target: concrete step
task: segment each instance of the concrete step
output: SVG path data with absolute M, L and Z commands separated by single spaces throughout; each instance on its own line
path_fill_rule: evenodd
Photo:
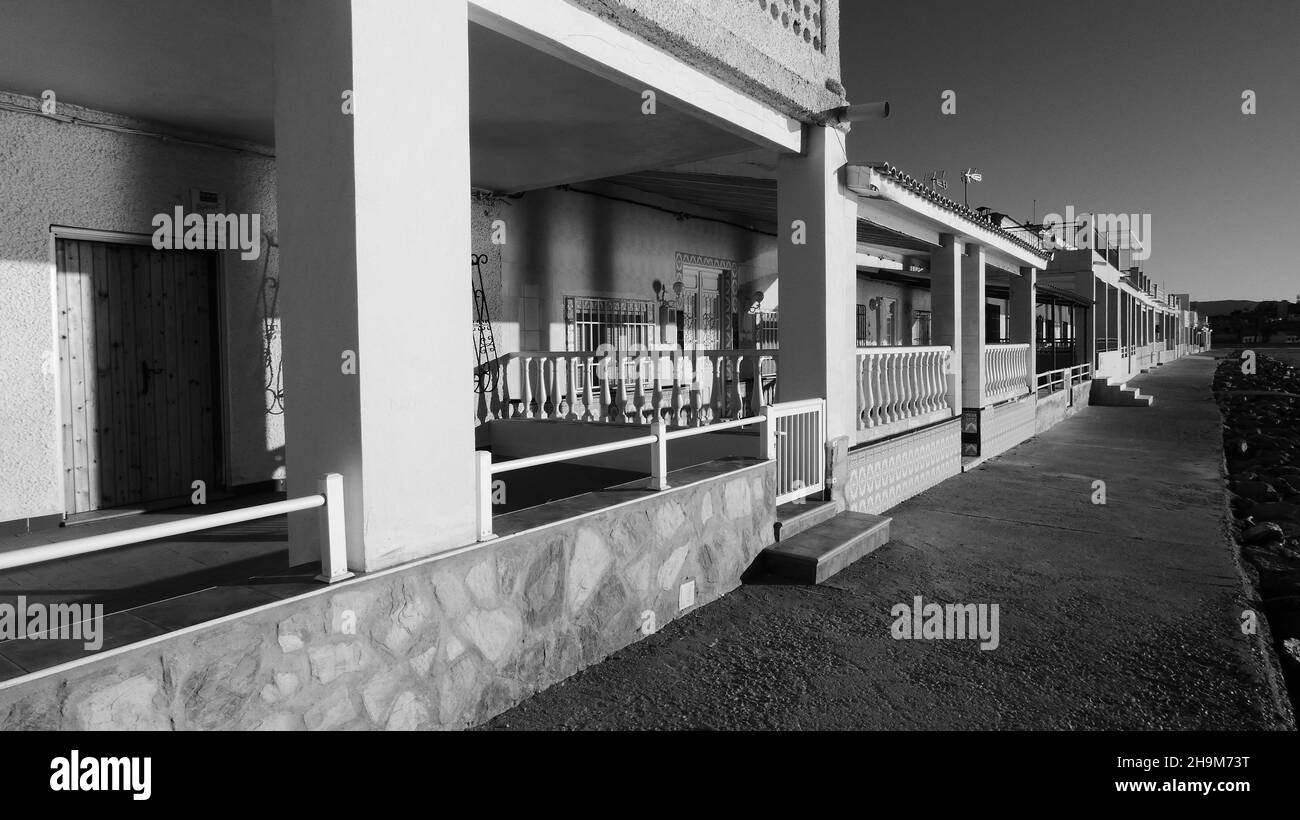
M 763 568 L 771 576 L 794 583 L 813 584 L 822 582 L 889 541 L 891 518 L 846 511 L 764 550 L 762 554 Z
M 1138 407 L 1150 407 L 1153 403 L 1154 397 L 1142 394 L 1140 389 L 1127 383 L 1111 384 L 1107 378 L 1093 379 L 1089 400 L 1089 404 L 1095 406 Z
M 777 520 L 774 524 L 774 537 L 777 542 L 794 536 L 832 518 L 839 510 L 839 505 L 831 501 L 809 501 L 802 504 L 791 502 L 779 506 L 776 511 Z

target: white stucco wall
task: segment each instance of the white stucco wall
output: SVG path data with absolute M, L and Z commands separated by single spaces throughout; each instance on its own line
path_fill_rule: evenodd
M 115 133 L 0 109 L 0 307 L 0 521 L 62 513 L 60 463 L 60 421 L 56 407 L 55 307 L 49 230 L 52 225 L 121 232 L 150 233 L 152 215 L 188 204 L 191 187 L 223 192 L 228 213 L 261 213 L 261 230 L 276 233 L 274 159 L 253 154 L 163 142 L 150 137 Z M 282 416 L 266 414 L 260 297 L 264 259 L 241 261 L 238 250 L 223 252 L 223 351 L 227 394 L 223 428 L 232 485 L 272 478 L 282 460 L 283 437 Z M 100 122 L 157 130 L 156 126 L 60 105 L 60 112 Z M 0 92 L 0 101 L 36 107 L 39 101 Z M 263 255 L 270 253 L 267 275 L 277 276 L 277 258 L 264 244 Z
M 873 298 L 879 297 L 896 299 L 898 303 L 901 339 L 902 345 L 911 345 L 912 325 L 916 317 L 916 311 L 931 311 L 931 293 L 927 288 L 911 287 L 896 283 L 880 281 L 861 274 L 857 278 L 856 292 L 857 304 L 868 305 Z
M 536 298 L 543 348 L 564 351 L 566 340 L 564 305 L 565 296 L 593 296 L 654 300 L 656 279 L 670 288 L 676 276 L 677 253 L 691 254 L 734 262 L 740 313 L 747 311 L 744 294 L 755 289 L 765 290 L 764 308 L 774 309 L 776 276 L 776 237 L 699 218 L 679 221 L 670 213 L 572 191 L 552 189 L 530 192 L 520 199 L 503 201 L 492 208 L 476 207 L 475 246 L 492 257 L 490 272 L 499 264 L 500 299 L 494 297 L 493 273 L 488 273 L 489 302 L 493 304 L 499 354 L 519 350 L 521 298 Z M 507 225 L 507 243 L 497 249 L 483 242 L 482 233 L 493 219 L 479 216 L 487 209 Z M 638 198 L 661 207 L 672 202 L 646 195 Z M 614 195 L 637 199 L 635 192 L 619 188 Z

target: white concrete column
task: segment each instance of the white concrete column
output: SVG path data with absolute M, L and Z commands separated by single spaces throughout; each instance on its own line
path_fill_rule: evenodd
M 962 248 L 953 235 L 945 234 L 940 236 L 941 248 L 930 255 L 932 325 L 932 344 L 951 347 L 950 371 L 947 376 L 947 395 L 949 406 L 959 415 L 962 408 L 963 322 L 961 292 Z
M 471 320 L 467 7 L 405 0 L 275 0 L 274 9 L 277 181 L 289 495 L 312 494 L 322 473 L 341 472 L 345 480 L 349 569 L 373 570 L 471 542 L 475 536 L 473 419 L 464 393 L 472 366 L 467 338 Z M 290 558 L 296 564 L 319 555 L 315 516 L 303 513 L 290 521 Z M 408 248 L 416 241 L 433 251 L 414 264 Z M 356 113 L 342 110 L 348 91 Z
M 847 162 L 844 133 L 831 128 L 810 126 L 805 129 L 805 154 L 780 158 L 778 176 L 778 268 L 781 273 L 781 323 L 786 329 L 781 338 L 778 389 L 780 401 L 826 398 L 828 439 L 856 434 L 857 389 L 856 370 L 856 196 L 842 186 L 842 170 Z
M 1015 343 L 1028 343 L 1030 347 L 1028 358 L 1028 372 L 1031 391 L 1036 384 L 1037 345 L 1035 335 L 1036 295 L 1037 268 L 1021 266 L 1020 275 L 1011 279 L 1010 290 L 1010 308 L 1011 312 L 1009 332 L 1011 341 Z M 1054 306 L 1052 319 L 1056 319 Z
M 1076 358 L 1078 364 L 1089 363 L 1095 365 L 1097 360 L 1096 351 L 1096 340 L 1100 326 L 1098 312 L 1104 310 L 1104 293 L 1100 299 L 1097 292 L 1100 287 L 1104 292 L 1105 284 L 1100 282 L 1090 273 L 1081 273 L 1076 275 L 1076 292 L 1087 296 L 1094 301 L 1090 306 L 1075 308 L 1075 316 L 1083 315 L 1084 320 L 1079 322 L 1075 332 L 1076 338 Z
M 985 379 L 984 354 L 986 345 L 985 338 L 986 271 L 985 252 L 982 246 L 972 244 L 967 246 L 967 254 L 961 258 L 962 364 L 962 403 L 965 408 L 979 408 L 983 406 Z

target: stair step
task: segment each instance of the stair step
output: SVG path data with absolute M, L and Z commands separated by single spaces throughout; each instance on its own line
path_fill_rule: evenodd
M 808 501 L 803 504 L 789 503 L 781 505 L 776 511 L 777 520 L 774 524 L 774 537 L 777 542 L 790 538 L 830 519 L 838 512 L 839 507 L 834 501 Z
M 1148 407 L 1153 404 L 1153 397 L 1143 394 L 1138 386 L 1131 386 L 1126 382 L 1112 385 L 1106 378 L 1094 380 L 1089 403 L 1095 406 Z
M 764 550 L 762 554 L 764 570 L 777 578 L 795 583 L 816 584 L 824 581 L 889 541 L 891 518 L 846 511 Z

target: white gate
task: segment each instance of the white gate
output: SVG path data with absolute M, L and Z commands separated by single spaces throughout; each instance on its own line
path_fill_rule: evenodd
M 825 399 L 812 399 L 770 405 L 764 408 L 766 422 L 764 426 L 769 457 L 775 459 L 777 468 L 777 506 L 822 491 L 825 485 Z

